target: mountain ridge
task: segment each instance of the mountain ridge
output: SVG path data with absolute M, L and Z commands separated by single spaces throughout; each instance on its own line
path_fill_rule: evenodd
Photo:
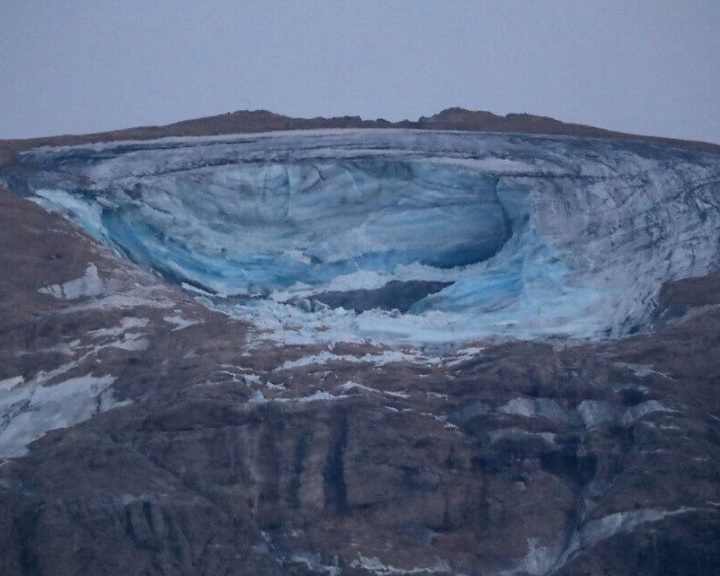
M 294 130 L 338 128 L 398 128 L 428 130 L 448 130 L 556 135 L 639 141 L 703 151 L 720 155 L 720 144 L 705 142 L 626 133 L 575 123 L 568 123 L 549 117 L 523 113 L 510 113 L 504 116 L 485 111 L 470 110 L 458 107 L 450 107 L 430 117 L 421 116 L 417 121 L 405 120 L 393 122 L 381 118 L 370 120 L 355 116 L 299 118 L 282 115 L 266 110 L 242 110 L 181 121 L 159 126 L 143 126 L 84 134 L 70 134 L 24 139 L 0 139 L 0 166 L 11 162 L 17 153 L 41 146 L 59 146 L 84 144 L 107 141 L 134 140 L 148 140 L 166 137 L 202 136 Z

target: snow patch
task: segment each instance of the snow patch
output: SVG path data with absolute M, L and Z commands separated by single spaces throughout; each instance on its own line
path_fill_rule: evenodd
M 529 575 L 538 576 L 549 574 L 555 565 L 561 552 L 559 546 L 541 546 L 538 538 L 527 538 L 528 551 L 525 557 L 518 562 L 509 570 L 500 572 L 497 576 Z
M 257 374 L 243 374 L 242 377 L 243 379 L 245 384 L 249 386 L 256 385 L 257 385 L 261 383 L 261 376 Z
M 668 408 L 656 400 L 651 400 L 629 407 L 622 407 L 605 401 L 589 400 L 585 400 L 578 406 L 577 411 L 585 425 L 590 428 L 609 422 L 618 423 L 625 425 L 629 425 L 649 414 L 660 412 L 674 412 L 674 410 Z
M 359 554 L 358 559 L 351 562 L 351 567 L 356 568 L 361 568 L 379 575 L 388 575 L 386 576 L 396 575 L 433 574 L 433 573 L 446 574 L 451 572 L 450 566 L 448 562 L 439 558 L 434 565 L 425 567 L 419 567 L 407 569 L 398 568 L 384 563 L 377 557 L 367 557 Z
M 304 565 L 314 573 L 321 572 L 330 576 L 341 576 L 342 570 L 337 564 L 337 556 L 335 559 L 336 564 L 334 565 L 323 564 L 320 554 L 307 553 L 303 554 L 293 554 L 289 556 L 289 562 L 296 562 Z
M 129 331 L 146 327 L 149 321 L 147 318 L 124 317 L 119 326 L 112 328 L 105 328 L 94 330 L 87 333 L 92 339 L 102 340 L 110 338 L 112 340 L 94 348 L 93 352 L 97 352 L 108 347 L 113 347 L 128 351 L 141 351 L 146 350 L 149 346 L 149 340 L 143 336 L 143 333 Z
M 455 366 L 472 359 L 476 357 L 485 349 L 484 347 L 470 346 L 461 349 L 453 353 L 445 362 L 448 366 Z
M 653 375 L 658 375 L 668 379 L 672 379 L 669 375 L 665 374 L 654 369 L 652 365 L 641 364 L 625 363 L 619 362 L 614 364 L 617 366 L 628 369 L 635 375 L 641 378 L 644 378 Z
M 80 311 L 95 310 L 127 310 L 144 307 L 156 308 L 160 309 L 171 308 L 175 307 L 175 302 L 158 294 L 153 295 L 150 290 L 147 295 L 143 294 L 131 293 L 110 294 L 101 298 L 98 298 L 86 303 L 72 305 L 60 311 L 67 314 Z
M 112 328 L 105 328 L 93 330 L 88 332 L 87 335 L 97 339 L 109 337 L 116 337 L 131 329 L 137 329 L 146 327 L 149 321 L 147 318 L 125 317 L 121 321 L 120 326 Z
M 497 409 L 498 412 L 509 415 L 514 415 L 526 417 L 539 417 L 563 424 L 572 424 L 576 422 L 576 417 L 568 410 L 559 405 L 555 400 L 547 398 L 527 398 L 522 397 L 511 400 Z
M 363 390 L 368 392 L 375 393 L 397 398 L 406 399 L 410 397 L 410 394 L 403 392 L 386 391 L 380 390 L 370 387 L 352 381 L 348 381 L 343 384 L 337 387 L 341 390 L 346 392 L 355 389 Z
M 406 362 L 417 364 L 436 363 L 440 360 L 434 359 L 429 359 L 423 356 L 404 352 L 397 350 L 385 350 L 377 354 L 366 354 L 362 356 L 346 355 L 340 355 L 325 351 L 319 353 L 283 363 L 283 364 L 275 370 L 289 370 L 302 367 L 314 365 L 323 365 L 332 362 L 342 362 L 372 364 L 376 366 L 382 366 L 393 363 Z
M 89 264 L 83 277 L 61 284 L 55 284 L 41 288 L 38 291 L 43 294 L 47 294 L 59 299 L 74 300 L 86 297 L 96 297 L 102 295 L 105 291 L 105 282 L 100 278 L 98 270 L 94 263 Z
M 628 426 L 649 414 L 660 412 L 675 412 L 656 400 L 652 400 L 628 407 L 601 400 L 585 400 L 579 404 L 575 412 L 560 405 L 556 400 L 548 398 L 536 398 L 518 397 L 497 408 L 498 413 L 533 418 L 545 418 L 551 421 L 567 425 L 582 425 L 591 428 L 607 423 L 615 423 Z
M 14 377 L 6 379 L 0 380 L 0 391 L 4 391 L 11 390 L 16 387 L 24 383 L 24 376 L 17 376 L 19 377 Z
M 191 326 L 198 324 L 200 322 L 197 320 L 193 320 L 187 319 L 183 317 L 177 312 L 175 315 L 163 317 L 163 320 L 168 323 L 176 325 L 173 331 L 182 330 Z
M 578 551 L 592 546 L 617 534 L 631 531 L 641 524 L 659 521 L 669 516 L 688 513 L 697 510 L 693 508 L 681 508 L 674 510 L 643 509 L 614 513 L 599 519 L 587 522 L 573 533 L 568 544 L 562 549 L 559 543 L 540 547 L 538 538 L 528 538 L 528 552 L 526 556 L 516 562 L 510 569 L 500 572 L 497 576 L 519 576 L 524 575 L 541 576 L 553 573 L 561 568 Z
M 64 370 L 59 369 L 48 373 L 42 372 L 26 384 L 16 380 L 16 385 L 11 388 L 0 389 L 0 457 L 5 458 L 19 457 L 27 453 L 27 446 L 34 440 L 55 429 L 69 427 L 84 421 L 100 412 L 125 405 L 128 402 L 118 402 L 112 396 L 111 386 L 116 377 L 109 375 L 96 377 L 91 374 L 68 379 L 52 385 L 45 385 L 51 378 Z
M 347 398 L 349 397 L 346 395 L 333 395 L 325 391 L 317 391 L 308 396 L 292 398 L 266 398 L 261 390 L 256 390 L 252 397 L 248 401 L 253 404 L 276 403 L 307 403 L 321 401 L 332 401 Z
M 288 399 L 281 399 L 277 401 L 284 402 L 294 402 L 305 403 L 319 401 L 335 400 L 340 399 L 347 398 L 347 395 L 340 395 L 336 396 L 324 391 L 315 391 L 312 395 L 304 397 Z
M 572 555 L 579 550 L 593 545 L 601 541 L 620 533 L 630 532 L 638 526 L 645 523 L 656 522 L 668 517 L 695 511 L 694 508 L 684 507 L 674 510 L 643 509 L 614 513 L 599 519 L 590 521 L 583 525 L 581 529 L 575 533 L 569 545 L 555 563 L 554 568 L 556 569 L 565 564 Z
M 122 340 L 112 342 L 107 346 L 113 347 L 127 351 L 142 351 L 147 350 L 150 344 L 149 340 L 138 334 L 131 334 L 125 333 Z

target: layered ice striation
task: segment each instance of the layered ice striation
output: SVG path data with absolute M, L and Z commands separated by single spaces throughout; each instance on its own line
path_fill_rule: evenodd
M 376 339 L 391 342 L 447 342 L 487 338 L 616 337 L 642 328 L 653 315 L 654 299 L 664 281 L 708 273 L 720 265 L 720 158 L 709 154 L 639 143 L 558 137 L 391 130 L 332 130 L 225 137 L 191 138 L 40 149 L 24 155 L 18 166 L 2 175 L 10 187 L 73 219 L 92 235 L 194 293 L 206 304 L 247 319 L 287 340 Z

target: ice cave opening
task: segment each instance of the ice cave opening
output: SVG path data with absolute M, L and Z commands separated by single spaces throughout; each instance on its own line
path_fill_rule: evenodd
M 311 298 L 314 302 L 358 312 L 374 309 L 405 312 L 426 307 L 425 297 L 456 283 L 464 269 L 481 264 L 499 253 L 513 233 L 516 222 L 526 217 L 518 199 L 507 193 L 498 194 L 497 179 L 472 171 L 423 163 L 377 160 L 356 160 L 343 162 L 272 164 L 227 167 L 153 178 L 134 185 L 126 194 L 133 200 L 101 212 L 103 232 L 132 260 L 152 267 L 176 282 L 199 289 L 213 298 L 241 302 L 266 297 L 293 303 Z

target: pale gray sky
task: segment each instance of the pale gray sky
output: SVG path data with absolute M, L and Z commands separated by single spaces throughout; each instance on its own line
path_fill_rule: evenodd
M 293 116 L 361 115 L 365 118 L 414 119 L 454 105 L 497 113 L 526 112 L 630 132 L 720 142 L 720 0 L 356 0 L 203 0 L 0 0 L 0 138 L 76 133 L 169 122 L 242 109 L 266 109 Z

